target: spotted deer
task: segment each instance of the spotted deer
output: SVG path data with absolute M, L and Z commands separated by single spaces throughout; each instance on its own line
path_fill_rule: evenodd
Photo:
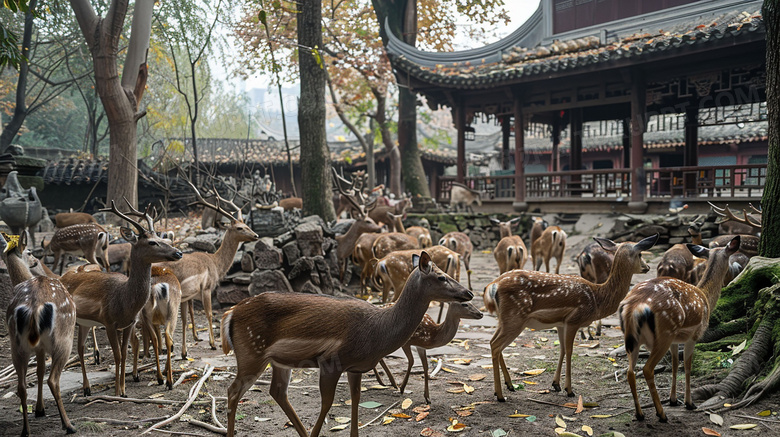
M 104 262 L 100 264 L 108 270 L 109 266 L 106 260 L 105 250 L 107 249 L 109 237 L 105 229 L 101 226 L 95 223 L 88 223 L 84 224 L 77 224 L 62 228 L 57 229 L 48 244 L 44 241 L 41 242 L 45 252 L 51 251 L 54 255 L 54 263 L 52 270 L 56 271 L 58 266 L 60 274 L 62 274 L 65 262 L 65 254 L 83 255 L 88 262 L 94 264 L 98 264 L 97 257 L 100 257 Z
M 406 229 L 406 233 L 415 238 L 419 241 L 420 248 L 424 249 L 433 246 L 433 241 L 429 230 L 421 226 L 413 226 Z
M 257 241 L 259 237 L 251 228 L 244 223 L 242 214 L 240 209 L 235 206 L 236 214 L 235 218 L 219 205 L 233 203 L 214 193 L 216 204 L 208 203 L 194 185 L 188 181 L 196 196 L 198 204 L 215 211 L 230 221 L 226 228 L 220 248 L 213 254 L 202 252 L 193 252 L 184 255 L 181 261 L 158 264 L 174 273 L 179 281 L 182 295 L 180 312 L 182 321 L 182 335 L 181 356 L 186 359 L 187 354 L 186 338 L 187 326 L 187 305 L 191 307 L 193 298 L 201 300 L 206 314 L 209 337 L 209 343 L 212 349 L 216 351 L 216 344 L 213 325 L 212 304 L 211 299 L 213 291 L 231 266 L 239 245 L 243 242 Z M 194 319 L 192 325 L 193 338 L 197 341 L 197 335 Z
M 46 368 L 46 355 L 51 356 L 51 368 L 47 384 L 55 400 L 61 420 L 62 427 L 68 435 L 76 432 L 66 413 L 60 393 L 60 378 L 70 354 L 76 319 L 76 308 L 66 289 L 59 280 L 43 276 L 34 276 L 29 269 L 38 260 L 25 253 L 28 238 L 26 230 L 16 239 L 10 238 L 6 241 L 5 234 L 0 240 L 0 249 L 14 288 L 14 295 L 6 311 L 6 317 L 12 362 L 17 375 L 17 394 L 20 399 L 23 419 L 22 437 L 29 435 L 29 425 L 27 409 L 27 366 L 31 355 L 36 355 L 38 391 L 35 409 L 35 417 L 45 416 L 43 389 L 43 380 Z
M 461 232 L 449 232 L 440 239 L 438 243 L 440 245 L 446 247 L 460 255 L 467 272 L 468 284 L 468 288 L 472 291 L 471 277 L 470 260 L 473 250 L 473 245 L 468 235 Z
M 555 274 L 559 274 L 560 267 L 563 260 L 566 244 L 567 234 L 558 226 L 548 226 L 542 233 L 538 239 L 534 241 L 531 247 L 531 254 L 534 270 L 539 271 L 543 262 L 546 270 L 549 274 L 550 270 L 549 266 L 551 258 L 555 258 L 557 262 L 555 270 Z
M 97 222 L 93 216 L 87 213 L 79 212 L 73 212 L 71 208 L 71 212 L 58 213 L 54 217 L 54 223 L 57 228 L 64 228 L 72 225 L 79 224 L 86 224 L 93 223 L 97 224 Z
M 426 314 L 420 324 L 402 349 L 408 360 L 407 371 L 399 388 L 400 392 L 404 393 L 414 362 L 412 347 L 415 347 L 422 362 L 425 383 L 424 394 L 426 402 L 430 405 L 428 362 L 426 350 L 444 346 L 450 343 L 457 333 L 459 325 L 461 319 L 468 319 L 477 320 L 482 318 L 483 314 L 472 303 L 450 303 L 444 322 L 440 324 L 435 323 L 433 318 Z M 385 369 L 384 358 L 380 363 Z
M 127 227 L 122 227 L 119 234 L 133 245 L 130 256 L 130 272 L 129 276 L 105 272 L 91 271 L 79 272 L 63 276 L 62 281 L 72 296 L 77 308 L 76 320 L 79 326 L 78 351 L 82 369 L 84 395 L 89 396 L 91 391 L 84 360 L 84 347 L 87 331 L 93 326 L 105 326 L 108 339 L 113 353 L 115 365 L 115 395 L 125 396 L 125 365 L 130 335 L 134 333 L 134 329 L 137 316 L 148 302 L 151 290 L 151 275 L 152 263 L 156 262 L 181 260 L 182 253 L 157 235 L 153 229 L 146 229 L 138 222 L 118 210 L 112 200 L 111 207 L 101 211 L 110 211 L 133 226 L 137 232 Z
M 379 259 L 383 258 L 393 252 L 402 250 L 419 249 L 420 245 L 419 241 L 415 238 L 405 233 L 395 232 L 381 234 L 377 239 L 376 239 L 372 247 L 372 253 L 374 258 Z
M 597 243 L 593 242 L 585 246 L 577 258 L 577 263 L 582 277 L 591 282 L 599 284 L 606 282 L 608 278 L 614 258 L 614 254 L 605 250 Z M 602 325 L 601 320 L 595 321 L 595 330 L 591 326 L 587 326 L 588 338 L 592 340 L 596 336 L 600 336 L 602 331 Z M 584 331 L 580 331 L 581 337 L 585 339 Z
M 472 299 L 473 294 L 435 266 L 427 252 L 423 251 L 415 263 L 417 267 L 410 276 L 398 301 L 393 307 L 383 309 L 358 299 L 342 299 L 329 296 L 292 293 L 264 293 L 244 300 L 224 314 L 221 325 L 223 353 L 234 349 L 237 364 L 236 377 L 228 389 L 227 436 L 234 437 L 238 402 L 269 364 L 273 367 L 269 393 L 285 413 L 300 437 L 318 437 L 334 398 L 337 384 L 343 372 L 348 372 L 351 400 L 350 437 L 358 437 L 358 406 L 360 402 L 362 373 L 371 371 L 383 357 L 404 345 L 419 325 L 431 301 L 464 302 Z M 317 421 L 309 434 L 288 400 L 287 391 L 292 368 L 320 368 L 321 409 Z
M 502 371 L 508 390 L 514 391 L 510 375 L 501 352 L 527 327 L 538 330 L 556 327 L 560 344 L 560 355 L 552 386 L 557 391 L 561 391 L 560 380 L 563 362 L 566 357 L 566 378 L 564 387 L 568 396 L 574 396 L 571 384 L 571 360 L 574 340 L 579 329 L 588 326 L 593 322 L 614 313 L 628 292 L 633 274 L 649 272 L 649 268 L 641 256 L 642 251 L 648 250 L 657 242 L 659 235 L 655 234 L 635 244 L 629 242 L 617 244 L 608 239 L 594 238 L 604 249 L 615 254 L 609 277 L 604 284 L 595 284 L 577 276 L 554 274 L 523 270 L 514 270 L 503 274 L 486 286 L 483 296 L 486 309 L 498 315 L 498 326 L 490 342 L 493 366 L 495 392 L 499 401 L 504 402 L 500 375 Z
M 694 267 L 694 257 L 685 244 L 675 244 L 666 251 L 657 265 L 657 276 L 660 277 L 662 276 L 674 278 L 685 281 L 688 280 L 691 271 Z
M 392 302 L 397 301 L 409 276 L 414 268 L 413 259 L 421 253 L 421 249 L 411 249 L 395 251 L 380 259 L 375 261 L 373 280 L 376 287 L 382 291 L 383 303 L 387 301 L 390 291 L 393 291 Z M 430 256 L 434 263 L 444 272 L 459 282 L 460 278 L 459 271 L 460 255 L 442 246 L 433 246 L 425 250 Z
M 364 233 L 358 237 L 352 253 L 352 262 L 361 269 L 360 277 L 361 289 L 363 290 L 371 286 L 372 270 L 373 266 L 371 263 L 373 256 L 372 248 L 375 240 L 383 234 L 375 233 Z
M 641 345 L 645 345 L 650 353 L 643 370 L 657 415 L 662 423 L 667 421 L 654 381 L 654 368 L 667 352 L 672 352 L 672 377 L 670 397 L 670 406 L 678 405 L 676 390 L 677 373 L 679 362 L 679 344 L 684 344 L 685 394 L 684 400 L 687 410 L 696 409 L 691 397 L 691 370 L 695 343 L 707 330 L 711 312 L 719 299 L 724 280 L 729 268 L 729 257 L 739 249 L 740 237 L 736 235 L 726 247 L 711 249 L 689 243 L 688 248 L 696 256 L 708 259 L 705 273 L 697 287 L 675 278 L 661 277 L 638 283 L 620 304 L 619 312 L 629 362 L 627 377 L 634 401 L 636 418 L 643 421 L 644 414 L 640 405 L 636 387 L 635 367 Z
M 499 267 L 499 273 L 504 273 L 511 270 L 523 268 L 528 258 L 528 251 L 521 237 L 517 235 L 513 235 L 512 226 L 519 222 L 520 217 L 504 222 L 494 219 L 490 220 L 499 227 L 501 239 L 493 251 L 493 255 Z

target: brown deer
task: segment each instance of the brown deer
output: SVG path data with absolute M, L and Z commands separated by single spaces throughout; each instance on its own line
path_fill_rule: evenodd
M 339 279 L 343 282 L 349 258 L 356 253 L 358 243 L 364 235 L 366 239 L 370 239 L 372 244 L 375 237 L 382 228 L 369 218 L 363 217 L 355 219 L 355 221 L 346 233 L 335 237 L 337 242 L 336 253 L 337 259 L 339 263 Z M 370 244 L 367 250 L 371 250 Z M 354 257 L 353 262 L 358 260 Z M 358 264 L 356 261 L 356 265 L 363 266 Z
M 540 271 L 543 261 L 548 274 L 550 271 L 550 259 L 555 258 L 557 262 L 555 273 L 559 274 L 560 267 L 564 256 L 567 234 L 558 226 L 549 226 L 544 230 L 539 238 L 532 243 L 531 250 L 531 254 L 534 270 Z
M 482 318 L 483 314 L 472 303 L 450 303 L 444 322 L 440 324 L 435 323 L 433 318 L 426 314 L 411 337 L 402 348 L 408 360 L 407 372 L 399 388 L 401 393 L 403 394 L 414 364 L 414 359 L 411 346 L 415 347 L 422 362 L 425 384 L 424 395 L 426 403 L 430 404 L 428 362 L 426 350 L 444 346 L 450 343 L 457 333 L 460 319 L 470 319 L 477 320 Z M 385 369 L 384 359 L 380 362 Z
M 413 261 L 415 256 L 420 256 L 421 249 L 412 249 L 408 250 L 401 250 L 393 252 L 379 260 L 375 261 L 373 280 L 376 287 L 382 290 L 382 303 L 387 302 L 391 289 L 393 293 L 392 302 L 397 301 L 409 276 L 414 268 Z M 459 282 L 459 271 L 460 255 L 442 246 L 434 246 L 425 250 L 429 255 L 438 268 Z
M 92 223 L 97 224 L 97 222 L 93 216 L 87 213 L 79 212 L 72 212 L 72 209 L 71 212 L 63 213 L 59 213 L 54 216 L 55 228 L 65 228 L 72 225 L 79 224 L 87 224 Z
M 420 248 L 419 241 L 415 238 L 405 233 L 395 232 L 381 234 L 377 239 L 376 239 L 372 247 L 372 253 L 374 258 L 381 259 L 393 252 L 403 250 L 418 249 Z
M 637 392 L 635 370 L 640 346 L 645 344 L 650 353 L 643 371 L 660 422 L 667 422 L 667 417 L 661 404 L 654 380 L 654 368 L 667 352 L 672 352 L 672 375 L 670 405 L 677 406 L 676 385 L 679 357 L 679 344 L 684 344 L 685 392 L 684 402 L 687 409 L 695 409 L 691 396 L 691 371 L 693 354 L 696 342 L 707 330 L 711 311 L 717 303 L 729 266 L 729 257 L 739 249 L 740 237 L 736 235 L 726 247 L 713 249 L 691 244 L 687 246 L 695 256 L 708 258 L 705 274 L 697 287 L 677 279 L 666 277 L 656 278 L 637 284 L 620 304 L 619 312 L 629 362 L 627 377 L 634 401 L 637 420 L 644 419 Z
M 181 303 L 181 289 L 179 281 L 171 271 L 163 267 L 153 266 L 151 274 L 151 294 L 149 299 L 140 314 L 140 321 L 144 345 L 145 355 L 149 357 L 149 340 L 154 351 L 157 373 L 157 382 L 160 386 L 164 383 L 160 365 L 160 354 L 163 344 L 163 339 L 160 332 L 160 326 L 164 331 L 164 335 L 166 351 L 165 384 L 170 391 L 173 387 L 172 372 L 172 359 L 173 337 L 178 317 L 179 308 Z M 136 382 L 140 380 L 138 372 L 138 362 L 140 347 L 137 335 L 132 335 L 131 340 L 133 351 L 133 377 Z
M 532 226 L 530 232 L 529 231 L 531 245 L 540 237 L 545 229 L 549 226 L 548 222 L 541 217 L 532 217 Z
M 608 278 L 614 258 L 614 253 L 604 250 L 598 243 L 594 242 L 585 246 L 577 258 L 577 263 L 582 277 L 588 281 L 599 284 L 605 283 Z M 601 336 L 602 330 L 602 325 L 601 320 L 595 321 L 595 329 L 591 329 L 591 325 L 587 327 L 588 334 L 588 338 L 592 340 L 596 336 Z M 581 338 L 586 339 L 584 332 L 580 330 Z
M 372 275 L 371 271 L 373 267 L 370 261 L 373 259 L 373 255 L 372 248 L 375 240 L 383 234 L 375 233 L 363 233 L 356 241 L 352 254 L 352 262 L 361 269 L 360 279 L 362 290 L 365 290 L 368 285 L 370 288 L 370 283 L 369 279 Z
M 334 399 L 336 386 L 343 372 L 348 372 L 352 407 L 351 416 L 351 437 L 358 437 L 358 406 L 360 402 L 362 373 L 371 371 L 383 357 L 404 345 L 419 325 L 431 301 L 464 302 L 472 299 L 473 294 L 435 266 L 427 252 L 423 251 L 416 262 L 418 266 L 409 278 L 398 302 L 391 308 L 382 309 L 359 299 L 344 299 L 327 296 L 292 293 L 265 293 L 244 300 L 225 313 L 221 323 L 223 352 L 235 351 L 237 365 L 236 378 L 228 389 L 228 415 L 227 436 L 234 436 L 238 402 L 268 365 L 272 365 L 270 394 L 287 416 L 301 437 L 318 437 Z M 287 399 L 287 391 L 292 368 L 320 368 L 321 411 L 310 435 Z
M 684 281 L 688 280 L 690 273 L 694 266 L 694 258 L 690 251 L 685 244 L 675 244 L 665 252 L 657 266 L 657 276 L 660 277 L 664 276 L 678 279 Z
M 88 397 L 91 393 L 84 360 L 84 345 L 89 327 L 102 325 L 106 327 L 106 333 L 113 351 L 115 366 L 115 395 L 125 396 L 125 365 L 129 339 L 134 330 L 136 318 L 149 299 L 151 288 L 151 273 L 152 263 L 156 262 L 180 260 L 183 254 L 167 242 L 156 235 L 153 229 L 147 230 L 139 223 L 117 209 L 112 200 L 111 207 L 101 211 L 110 211 L 136 228 L 138 233 L 124 226 L 120 231 L 123 238 L 133 244 L 130 257 L 130 276 L 95 271 L 71 273 L 62 278 L 63 283 L 71 294 L 77 309 L 77 322 L 79 326 L 78 351 L 82 369 L 84 395 Z
M 641 257 L 642 251 L 650 249 L 657 241 L 660 235 L 656 234 L 635 244 L 628 242 L 617 245 L 609 239 L 593 238 L 606 250 L 616 254 L 608 280 L 602 284 L 595 284 L 577 276 L 561 275 L 523 270 L 514 270 L 503 274 L 486 286 L 483 297 L 487 311 L 498 314 L 498 325 L 490 343 L 493 363 L 495 392 L 499 402 L 504 402 L 499 371 L 503 372 L 506 385 L 511 392 L 514 388 L 502 352 L 525 328 L 542 329 L 557 328 L 560 347 L 559 361 L 552 384 L 555 391 L 561 391 L 560 378 L 564 356 L 566 360 L 566 372 L 565 389 L 569 397 L 574 395 L 571 385 L 571 360 L 574 340 L 579 329 L 616 312 L 620 302 L 628 292 L 632 276 L 637 273 L 646 273 L 650 269 Z
M 302 198 L 298 197 L 290 197 L 283 199 L 279 200 L 279 204 L 285 211 L 289 211 L 295 209 L 302 209 Z
M 501 239 L 493 251 L 493 255 L 499 267 L 499 272 L 504 273 L 510 270 L 519 269 L 523 269 L 528 257 L 528 251 L 521 237 L 513 234 L 512 226 L 520 222 L 520 216 L 511 220 L 504 222 L 494 219 L 490 220 L 499 227 Z
M 405 216 L 410 203 L 409 199 L 403 199 L 392 205 L 381 205 L 376 201 L 370 205 L 366 206 L 367 215 L 378 224 L 384 224 L 388 226 L 388 228 L 393 229 L 394 225 L 393 220 L 388 214 L 389 213 L 396 215 Z
M 108 245 L 109 236 L 105 229 L 101 226 L 95 223 L 88 223 L 86 224 L 77 224 L 63 228 L 58 228 L 49 243 L 42 241 L 42 246 L 45 252 L 50 251 L 54 254 L 54 264 L 51 270 L 57 270 L 58 264 L 60 274 L 62 274 L 65 262 L 65 254 L 83 255 L 88 262 L 94 264 L 98 264 L 97 257 L 99 257 L 105 262 L 101 265 L 108 270 L 109 266 L 106 260 L 105 251 Z
M 160 266 L 169 269 L 176 276 L 180 283 L 182 295 L 180 312 L 182 321 L 182 339 L 181 356 L 186 359 L 187 354 L 186 340 L 187 324 L 187 304 L 191 305 L 191 300 L 200 299 L 203 305 L 207 320 L 207 327 L 209 334 L 209 343 L 213 351 L 217 349 L 212 321 L 212 307 L 211 296 L 220 279 L 225 275 L 231 266 L 239 245 L 243 242 L 256 241 L 260 238 L 251 228 L 244 223 L 241 211 L 236 207 L 236 218 L 219 205 L 233 203 L 224 199 L 215 192 L 216 205 L 206 202 L 194 185 L 188 181 L 195 193 L 197 199 L 197 203 L 215 211 L 229 220 L 222 242 L 218 250 L 213 254 L 201 252 L 186 253 L 181 261 L 170 263 L 161 263 Z M 195 321 L 193 320 L 193 335 L 196 341 Z
M 473 250 L 473 245 L 468 235 L 461 232 L 449 232 L 440 239 L 438 243 L 440 245 L 446 247 L 460 255 L 467 272 L 468 284 L 468 288 L 472 291 L 471 277 L 470 260 Z
M 757 209 L 750 203 L 749 206 L 755 215 L 751 215 L 745 210 L 742 211 L 743 218 L 736 217 L 731 211 L 727 204 L 722 208 L 708 202 L 712 210 L 719 216 L 726 218 L 719 225 L 719 233 L 725 235 L 739 235 L 743 234 L 752 235 L 759 235 L 762 229 L 762 217 L 761 210 Z
M 482 205 L 481 193 L 470 188 L 460 183 L 453 182 L 451 186 L 450 195 L 450 208 L 456 211 L 464 211 L 462 212 L 470 211 L 473 213 L 473 205 L 475 202 L 478 206 Z
M 429 230 L 421 226 L 413 226 L 406 229 L 406 233 L 411 236 L 415 238 L 419 241 L 420 247 L 424 249 L 433 246 L 433 241 Z
M 360 171 L 353 173 L 352 181 L 347 181 L 339 176 L 334 169 L 332 175 L 335 188 L 340 192 L 340 198 L 351 205 L 350 211 L 355 221 L 344 235 L 335 237 L 337 242 L 336 252 L 339 268 L 339 279 L 343 282 L 349 258 L 356 253 L 357 243 L 363 235 L 372 235 L 380 231 L 381 227 L 372 219 L 366 216 L 365 207 L 365 200 L 359 188 L 362 187 L 364 174 Z M 366 271 L 365 264 L 357 264 L 361 262 L 367 263 L 371 256 L 366 257 L 352 258 L 355 264 L 361 266 L 363 271 Z M 364 284 L 364 276 L 361 272 L 361 284 Z
M 35 411 L 35 417 L 45 416 L 43 389 L 43 382 L 46 366 L 46 355 L 50 355 L 52 359 L 49 377 L 47 384 L 56 402 L 62 425 L 68 435 L 76 432 L 65 411 L 60 391 L 60 377 L 71 352 L 73 335 L 76 319 L 76 308 L 66 289 L 60 281 L 46 276 L 34 276 L 31 272 L 29 262 L 38 263 L 36 259 L 25 253 L 28 238 L 26 230 L 17 240 L 13 239 L 6 241 L 5 234 L 0 240 L 0 250 L 14 288 L 14 295 L 6 311 L 6 321 L 9 332 L 11 357 L 17 376 L 17 394 L 20 399 L 23 418 L 22 436 L 30 435 L 27 408 L 27 369 L 30 356 L 36 355 L 38 390 Z

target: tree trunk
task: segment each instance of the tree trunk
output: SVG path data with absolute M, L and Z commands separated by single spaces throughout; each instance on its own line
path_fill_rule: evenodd
M 397 198 L 402 194 L 401 185 L 401 155 L 399 149 L 394 142 L 388 124 L 386 117 L 386 91 L 383 92 L 372 87 L 372 91 L 377 101 L 376 111 L 374 118 L 379 126 L 382 140 L 386 150 L 389 152 L 390 172 L 390 190 Z
M 33 30 L 34 18 L 33 13 L 38 0 L 31 0 L 29 4 L 29 12 L 26 13 L 21 53 L 23 58 L 19 65 L 19 74 L 17 82 L 16 95 L 14 113 L 8 124 L 4 126 L 0 135 L 0 153 L 2 153 L 12 142 L 21 128 L 28 113 L 26 101 L 27 96 L 26 92 L 29 67 L 28 61 L 30 55 L 31 39 Z
M 780 107 L 780 76 L 780 21 L 780 0 L 765 0 L 762 13 L 766 28 L 766 85 L 768 120 L 768 161 L 766 182 L 763 194 L 762 205 L 762 219 L 763 229 L 760 242 L 759 253 L 766 257 L 780 257 L 780 229 L 780 203 L 776 201 L 780 196 Z
M 300 102 L 298 110 L 298 117 L 300 136 L 300 154 L 303 209 L 304 213 L 318 215 L 326 221 L 335 220 L 335 212 L 332 201 L 330 168 L 331 164 L 329 151 L 327 147 L 325 125 L 326 116 L 325 95 L 326 78 L 321 59 L 316 51 L 322 47 L 321 8 L 318 2 L 305 1 L 301 3 L 298 19 L 298 47 L 300 75 Z

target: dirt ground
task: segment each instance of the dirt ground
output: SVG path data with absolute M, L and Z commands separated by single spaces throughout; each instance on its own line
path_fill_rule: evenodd
M 365 374 L 361 403 L 371 401 L 382 405 L 374 408 L 360 408 L 361 424 L 378 418 L 360 432 L 367 436 L 416 436 L 427 427 L 443 435 L 451 434 L 446 429 L 455 419 L 468 426 L 458 434 L 468 436 L 535 435 L 554 436 L 557 416 L 565 423 L 567 431 L 584 436 L 588 435 L 583 426 L 591 427 L 594 436 L 617 431 L 627 436 L 656 435 L 702 436 L 702 427 L 712 428 L 723 435 L 780 434 L 778 422 L 758 421 L 764 419 L 778 420 L 777 416 L 761 418 L 755 414 L 769 408 L 775 415 L 780 406 L 780 395 L 775 395 L 750 408 L 721 412 L 723 426 L 714 424 L 705 412 L 665 406 L 670 423 L 659 423 L 651 406 L 645 382 L 640 375 L 638 385 L 647 418 L 643 423 L 634 420 L 633 403 L 624 372 L 626 357 L 608 358 L 609 352 L 623 344 L 616 317 L 607 318 L 603 335 L 595 340 L 577 340 L 573 360 L 573 389 L 587 405 L 595 405 L 578 414 L 564 403 L 578 402 L 562 393 L 549 391 L 559 351 L 555 331 L 525 331 L 504 353 L 516 383 L 524 387 L 513 393 L 504 392 L 508 402 L 498 404 L 493 394 L 489 341 L 496 323 L 495 317 L 487 314 L 481 321 L 462 321 L 458 334 L 450 345 L 428 352 L 429 357 L 443 360 L 442 369 L 431 382 L 431 403 L 427 416 L 418 421 L 414 408 L 424 407 L 422 370 L 418 358 L 406 393 L 402 395 L 393 389 L 378 387 L 373 375 Z M 127 393 L 130 398 L 172 400 L 182 402 L 174 405 L 141 404 L 87 399 L 81 395 L 79 366 L 73 366 L 65 373 L 70 382 L 62 393 L 68 415 L 82 435 L 137 435 L 152 424 L 177 412 L 196 380 L 191 378 L 170 392 L 157 385 L 151 369 L 141 373 L 141 382 L 135 382 L 128 376 Z M 197 403 L 189 408 L 184 417 L 212 423 L 209 394 L 224 398 L 235 367 L 234 358 L 209 349 L 203 313 L 196 315 L 201 341 L 188 344 L 191 360 L 180 360 L 177 353 L 174 363 L 174 380 L 186 370 L 196 370 L 198 378 L 206 362 L 218 367 L 202 389 Z M 267 371 L 240 404 L 237 425 L 238 434 L 296 436 L 294 429 L 285 427 L 287 418 L 271 398 L 263 382 L 271 378 Z M 316 371 L 296 369 L 293 373 L 289 394 L 291 402 L 306 426 L 312 426 L 319 412 L 318 376 Z M 17 435 L 21 430 L 21 416 L 13 378 L 0 382 L 0 435 Z M 90 365 L 93 395 L 113 395 L 113 361 L 105 334 L 100 332 L 102 365 Z M 473 284 L 478 296 L 486 284 L 498 275 L 491 253 L 475 253 L 472 258 Z M 349 431 L 328 431 L 350 414 L 348 385 L 340 384 L 323 434 L 347 436 Z M 32 435 L 57 435 L 62 433 L 56 408 L 45 387 L 47 418 L 30 417 Z M 714 370 L 697 362 L 693 388 L 722 377 L 728 369 Z M 587 240 L 571 238 L 561 273 L 577 273 L 573 259 Z M 208 435 L 212 433 L 181 420 L 163 429 L 187 435 Z M 658 374 L 656 379 L 662 399 L 668 399 L 670 380 L 669 357 L 663 363 L 667 370 Z M 386 361 L 400 382 L 407 362 L 400 351 Z M 10 365 L 8 336 L 0 338 L 0 368 Z M 635 275 L 634 283 L 653 276 L 659 255 L 648 258 L 652 270 L 648 275 Z M 225 399 L 217 399 L 217 417 L 226 424 Z M 732 424 L 757 423 L 757 428 L 745 431 L 729 429 Z M 684 376 L 678 379 L 678 394 L 681 400 L 684 392 Z M 33 406 L 36 392 L 30 384 L 28 403 Z M 402 411 L 401 402 L 408 397 L 413 403 Z M 107 424 L 105 418 L 128 423 Z M 176 333 L 176 342 L 181 338 L 180 325 Z M 516 413 L 534 417 L 508 417 Z M 480 296 L 474 303 L 482 307 Z

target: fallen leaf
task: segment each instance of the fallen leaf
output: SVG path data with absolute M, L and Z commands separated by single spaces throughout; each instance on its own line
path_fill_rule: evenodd
M 426 405 L 422 406 L 414 407 L 413 412 L 418 413 L 420 413 L 425 412 L 430 410 L 430 405 Z
M 467 358 L 457 358 L 459 359 L 454 359 L 453 362 L 454 364 L 465 365 L 470 364 L 472 360 L 473 359 Z
M 720 433 L 712 429 L 706 427 L 702 427 L 702 432 L 703 430 L 704 434 L 711 436 L 720 437 L 721 435 Z
M 521 381 L 525 384 L 534 385 L 538 385 L 538 382 L 536 382 L 526 380 Z
M 753 428 L 757 427 L 757 424 L 753 424 L 748 423 L 744 424 L 738 424 L 730 426 L 731 429 L 744 430 L 752 429 Z
M 500 428 L 495 430 L 494 430 L 491 437 L 503 437 L 508 435 L 507 432 Z
M 583 437 L 579 435 L 571 432 L 565 431 L 563 431 L 558 434 L 562 437 Z
M 528 417 L 527 416 L 526 421 L 531 422 L 532 422 L 536 421 L 537 417 L 533 415 L 532 415 Z
M 382 425 L 387 425 L 391 423 L 395 420 L 394 418 L 389 416 L 385 416 L 383 420 Z
M 581 394 L 578 399 L 577 408 L 576 406 L 575 414 L 577 414 L 581 413 L 584 410 L 583 399 Z
M 720 415 L 713 413 L 712 412 L 709 416 L 710 421 L 720 426 L 723 426 L 724 421 L 722 417 Z
M 513 414 L 508 415 L 508 417 L 513 418 L 525 418 L 530 417 L 530 415 L 524 414 L 515 413 Z
M 541 342 L 547 342 L 548 340 L 548 338 L 542 337 L 540 337 L 539 340 Z
M 563 415 L 561 415 L 561 418 L 567 421 L 568 421 L 572 422 L 577 420 L 578 419 L 574 417 L 570 417 Z
M 330 429 L 331 432 L 333 432 L 347 429 L 349 426 L 349 424 L 341 424 L 343 425 L 338 425 L 331 428 Z
M 555 418 L 555 422 L 557 425 L 565 430 L 567 425 L 566 424 L 564 420 L 559 416 L 556 416 Z
M 480 381 L 486 378 L 488 376 L 485 374 L 474 374 L 469 377 L 469 379 L 472 381 Z
M 415 421 L 418 422 L 426 418 L 426 417 L 431 413 L 427 411 L 425 412 L 420 413 L 415 417 Z
M 470 394 L 474 392 L 475 390 L 475 388 L 466 384 L 463 384 L 463 390 L 468 394 Z
M 772 415 L 772 411 L 768 409 L 766 410 L 764 410 L 756 414 L 759 416 L 762 417 L 766 417 Z
M 459 417 L 467 417 L 473 414 L 473 411 L 463 410 L 457 410 L 456 413 Z
M 581 429 L 589 435 L 587 436 L 592 436 L 593 434 L 593 430 L 590 426 L 586 425 L 583 425 Z
M 297 384 L 303 381 L 304 380 L 300 378 L 297 378 L 292 380 L 291 381 L 292 384 Z
M 373 390 L 382 390 L 390 388 L 389 386 L 378 385 L 375 385 L 368 387 L 368 389 Z
M 600 405 L 596 402 L 585 402 L 583 405 L 588 408 L 598 407 Z
M 460 423 L 456 420 L 453 420 L 452 424 L 451 425 L 447 427 L 447 431 L 450 432 L 461 432 L 467 428 L 467 424 Z
M 589 417 L 594 418 L 607 418 L 612 417 L 612 415 L 608 415 L 601 414 L 597 415 L 592 415 Z
M 463 393 L 466 391 L 462 388 L 455 388 L 451 389 L 447 389 L 446 391 L 449 393 L 458 394 Z
M 560 435 L 561 433 L 565 432 L 565 428 L 562 427 L 558 427 L 554 429 L 555 432 Z
M 262 422 L 269 421 L 272 419 L 270 418 L 263 418 L 256 416 L 254 416 L 254 421 L 258 422 Z
M 523 371 L 522 373 L 526 375 L 534 376 L 539 375 L 544 372 L 545 372 L 546 369 L 533 369 L 531 370 Z
M 735 346 L 732 350 L 732 356 L 734 356 L 738 354 L 744 350 L 746 346 L 746 340 L 743 340 L 739 345 Z
M 442 367 L 442 370 L 446 372 L 451 373 L 457 374 L 458 372 L 454 370 L 444 367 Z
M 391 415 L 393 417 L 403 419 L 407 419 L 411 418 L 411 416 L 404 413 L 395 413 Z
M 368 401 L 366 402 L 360 403 L 359 406 L 368 409 L 372 409 L 377 408 L 382 406 L 382 404 L 374 401 Z
M 348 417 L 335 417 L 334 420 L 337 423 L 342 424 L 349 423 L 351 419 Z
M 411 406 L 413 402 L 411 399 L 407 398 L 406 400 L 405 398 L 401 404 L 401 408 L 404 410 L 407 409 Z

